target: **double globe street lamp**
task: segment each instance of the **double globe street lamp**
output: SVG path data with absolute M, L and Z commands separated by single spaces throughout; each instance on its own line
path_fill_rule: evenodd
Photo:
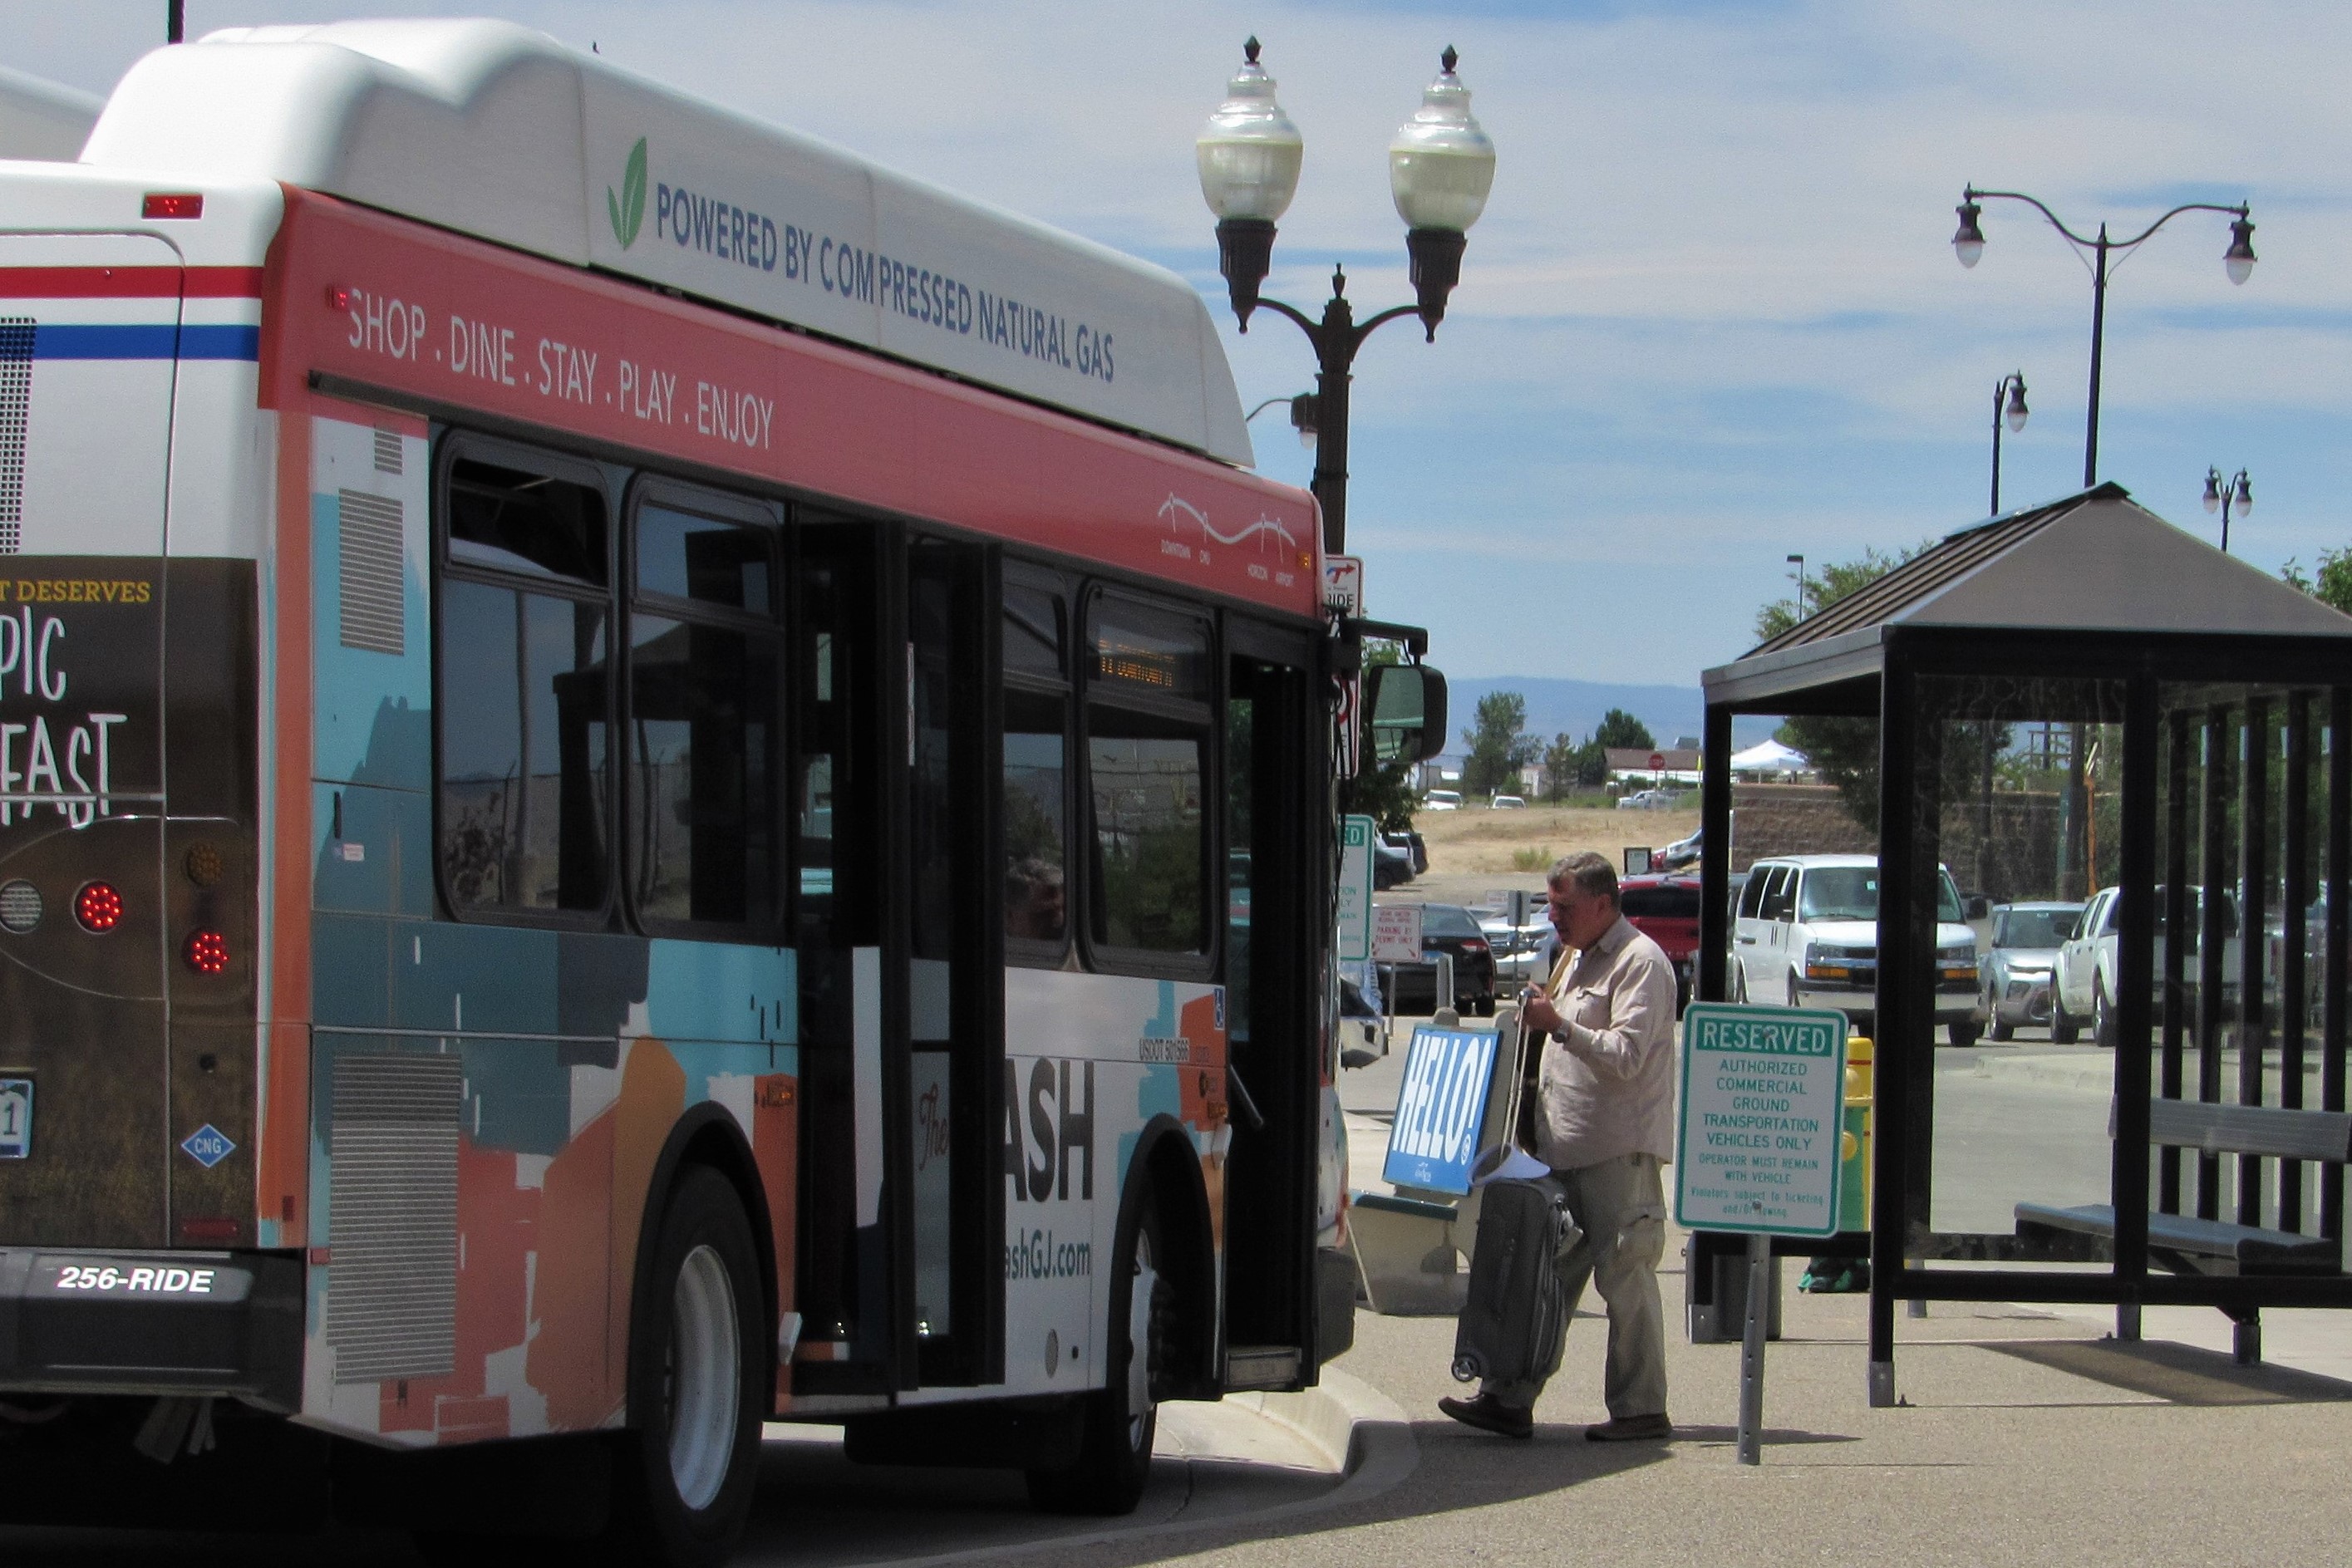
M 2231 242 L 2223 257 L 2226 275 L 2234 286 L 2245 283 L 2257 258 L 2251 247 L 2252 224 L 2249 204 L 2184 204 L 2167 212 L 2129 239 L 2112 240 L 2103 221 L 2095 238 L 2075 233 L 2039 199 L 2021 193 L 1981 190 L 1964 186 L 1964 201 L 1956 210 L 1961 221 L 1952 241 L 1956 256 L 1964 268 L 1976 267 L 1987 245 L 1979 223 L 1983 201 L 1995 200 L 2019 201 L 2033 206 L 2088 261 L 2093 275 L 2094 300 L 2084 486 L 2086 490 L 2095 485 L 2105 303 L 2112 263 L 2147 241 L 2174 217 L 2188 212 L 2213 212 L 2231 215 Z
M 1244 45 L 1244 62 L 1195 142 L 1203 200 L 1216 217 L 1221 267 L 1242 332 L 1260 305 L 1288 319 L 1307 335 L 1318 359 L 1318 388 L 1311 411 L 1294 406 L 1294 424 L 1315 431 L 1317 457 L 1312 487 L 1322 511 L 1325 550 L 1337 555 L 1345 549 L 1349 378 L 1355 352 L 1373 330 L 1402 315 L 1417 315 L 1432 341 L 1459 274 L 1467 229 L 1479 218 L 1492 185 L 1495 149 L 1469 110 L 1470 93 L 1454 73 L 1457 53 L 1445 48 L 1440 73 L 1425 90 L 1422 106 L 1399 130 L 1389 149 L 1391 196 L 1404 224 L 1416 304 L 1381 311 L 1358 325 L 1345 293 L 1345 270 L 1335 267 L 1331 296 L 1318 323 L 1291 306 L 1258 293 L 1270 269 L 1277 223 L 1296 193 L 1304 140 L 1275 99 L 1275 82 L 1259 64 L 1260 44 L 1254 37 Z
M 2221 526 L 2220 549 L 2228 554 L 2230 524 L 2233 508 L 2237 517 L 2242 519 L 2250 513 L 2252 503 L 2249 472 L 2242 468 L 2226 481 L 2218 467 L 2210 465 L 2202 499 L 2203 507 L 2209 515 L 2219 513 Z

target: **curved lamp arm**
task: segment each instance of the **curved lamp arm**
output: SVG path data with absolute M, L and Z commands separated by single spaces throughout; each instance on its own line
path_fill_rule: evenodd
M 2074 233 L 2045 203 L 2025 193 L 1978 189 L 1970 185 L 1964 188 L 1964 201 L 1978 202 L 1986 199 L 2017 200 L 2033 206 L 2063 235 L 2080 247 L 2097 248 L 2098 240 Z M 2181 204 L 2159 216 L 2140 233 L 2127 239 L 2107 241 L 2109 250 L 2128 249 L 2143 243 L 2174 217 L 2191 211 L 2210 211 L 2229 214 L 2242 220 L 2250 217 L 2250 203 L 2232 205 L 2200 203 Z

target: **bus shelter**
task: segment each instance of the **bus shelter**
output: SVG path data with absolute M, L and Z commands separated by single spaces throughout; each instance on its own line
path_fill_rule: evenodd
M 2263 1306 L 2352 1306 L 2344 1248 L 2347 955 L 2352 931 L 2352 619 L 2165 522 L 2111 484 L 1967 528 L 1727 664 L 1706 671 L 1701 997 L 1784 994 L 1748 984 L 1727 879 L 1773 847 L 1732 817 L 1733 718 L 1780 715 L 1878 843 L 1875 942 L 1788 956 L 1853 987 L 1848 1010 L 1878 1041 L 1868 1224 L 1840 1239 L 1871 1261 L 1869 1354 L 1872 1403 L 1892 1405 L 1895 1301 L 1992 1301 L 2114 1304 L 2119 1338 L 2137 1339 L 2146 1304 L 2205 1304 L 2230 1315 L 2241 1361 L 2258 1359 Z M 1938 1135 L 1938 1102 L 1979 1090 L 1992 1052 L 1937 1054 L 1939 998 L 1954 1047 L 1972 1042 L 1975 1029 L 1950 1022 L 1956 989 L 1978 988 L 1993 924 L 2027 909 L 2050 925 L 2057 946 L 2050 1045 L 2015 1045 L 2102 1087 L 2112 1065 L 2101 1161 L 2095 1102 L 2076 1094 L 2073 1134 L 2039 1135 L 2033 1100 L 2021 1115 L 1953 1117 Z M 1996 1197 L 1937 1186 L 1957 1164 Z

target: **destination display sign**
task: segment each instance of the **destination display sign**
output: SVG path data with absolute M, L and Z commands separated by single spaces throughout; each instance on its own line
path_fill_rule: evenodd
M 1676 1220 L 1691 1229 L 1825 1237 L 1839 1228 L 1838 1200 L 1847 1018 L 1836 1011 L 1694 1002 L 1685 1014 L 1677 1154 Z

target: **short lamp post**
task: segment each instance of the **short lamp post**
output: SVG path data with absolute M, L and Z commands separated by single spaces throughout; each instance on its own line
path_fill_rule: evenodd
M 2232 509 L 2238 518 L 2242 519 L 2250 513 L 2252 504 L 2249 472 L 2242 468 L 2231 478 L 2224 480 L 2219 467 L 2210 466 L 2202 499 L 2204 509 L 2209 515 L 2219 514 L 2221 526 L 2220 548 L 2225 555 L 2229 549 L 2229 530 Z
M 1992 402 L 1992 450 L 1990 517 L 2000 516 L 2001 444 L 2004 423 L 2011 433 L 2021 433 L 2029 417 L 2026 397 L 2026 384 L 2021 370 L 2004 377 L 1996 384 Z
M 1496 151 L 1469 111 L 1470 93 L 1455 74 L 1456 51 L 1444 51 L 1441 72 L 1424 91 L 1423 105 L 1400 129 L 1390 148 L 1391 194 L 1404 225 L 1417 304 L 1381 311 L 1358 325 L 1345 293 L 1344 270 L 1334 267 L 1332 293 L 1319 321 L 1258 291 L 1270 268 L 1277 222 L 1296 193 L 1304 141 L 1275 99 L 1276 84 L 1259 64 L 1260 45 L 1254 37 L 1244 46 L 1245 62 L 1228 85 L 1227 96 L 1196 139 L 1202 193 L 1217 223 L 1221 268 L 1242 331 L 1260 305 L 1290 319 L 1307 335 L 1318 359 L 1318 390 L 1309 421 L 1294 402 L 1294 425 L 1317 433 L 1313 488 L 1322 510 L 1325 550 L 1337 554 L 1345 549 L 1349 379 L 1356 350 L 1375 329 L 1402 315 L 1418 315 L 1432 341 L 1458 277 L 1467 230 L 1481 214 L 1491 186 Z
M 1970 185 L 1964 188 L 1964 201 L 1956 210 L 1961 221 L 1952 241 L 1956 257 L 1964 267 L 1975 267 L 1987 244 L 1979 224 L 1984 200 L 2019 201 L 2033 207 L 2087 260 L 2092 274 L 2094 296 L 2084 487 L 2095 486 L 2105 304 L 2113 263 L 2147 240 L 2174 217 L 2187 212 L 2213 212 L 2231 215 L 2231 241 L 2223 258 L 2227 277 L 2234 286 L 2245 283 L 2257 258 L 2251 248 L 2252 224 L 2249 204 L 2223 205 L 2193 202 L 2174 207 L 2129 239 L 2112 240 L 2103 221 L 2095 238 L 2075 233 L 2039 199 L 2021 193 L 1980 190 Z

